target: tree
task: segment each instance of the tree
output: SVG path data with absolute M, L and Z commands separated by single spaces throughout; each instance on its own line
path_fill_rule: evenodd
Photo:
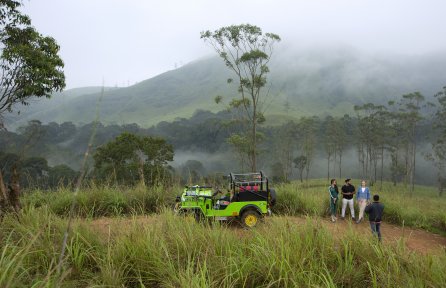
M 68 166 L 63 164 L 62 165 L 58 165 L 50 168 L 48 178 L 48 186 L 52 188 L 55 188 L 62 184 L 63 187 L 72 186 L 74 185 L 76 180 L 79 176 L 79 172 L 75 171 Z
M 201 32 L 201 38 L 209 43 L 223 60 L 226 66 L 234 72 L 237 78 L 238 91 L 241 95 L 241 101 L 250 125 L 249 149 L 248 154 L 251 160 L 251 170 L 256 172 L 257 142 L 257 125 L 264 121 L 262 99 L 265 98 L 261 92 L 267 81 L 266 75 L 269 71 L 268 64 L 272 55 L 274 43 L 280 41 L 280 37 L 272 33 L 265 33 L 264 35 L 259 27 L 248 24 L 236 25 L 221 28 L 213 32 L 209 31 Z M 228 83 L 232 83 L 233 79 L 228 79 Z
M 299 147 L 303 156 L 306 158 L 305 164 L 306 180 L 308 180 L 309 172 L 312 164 L 313 164 L 317 141 L 316 137 L 317 125 L 318 117 L 303 117 L 298 124 L 299 142 Z
M 190 184 L 194 185 L 196 181 L 200 181 L 200 177 L 204 177 L 204 175 L 206 171 L 203 165 L 200 161 L 196 160 L 188 160 L 182 165 L 181 170 L 181 175 L 183 179 L 184 180 Z
M 307 157 L 303 155 L 296 157 L 293 161 L 295 165 L 295 168 L 297 168 L 300 178 L 301 182 L 303 182 L 303 172 L 305 168 L 307 165 Z
M 51 93 L 55 91 L 61 91 L 65 86 L 65 79 L 63 71 L 63 62 L 58 55 L 59 47 L 54 39 L 50 37 L 46 37 L 37 32 L 31 25 L 31 21 L 29 17 L 21 13 L 18 9 L 21 5 L 21 1 L 11 0 L 0 0 L 0 113 L 0 129 L 4 128 L 3 120 L 5 112 L 12 112 L 15 104 L 29 105 L 29 98 L 36 97 L 50 97 Z M 13 197 L 18 197 L 20 184 L 18 182 L 19 174 L 15 165 L 11 179 L 12 187 L 16 195 Z M 2 190 L 2 195 L 6 195 L 5 190 L 3 176 L 0 170 L 0 190 Z M 17 212 L 19 205 L 12 204 Z M 13 200 L 18 204 L 18 198 Z M 5 198 L 4 201 L 9 202 Z
M 326 116 L 323 123 L 322 122 L 322 127 L 323 133 L 322 140 L 324 144 L 323 146 L 327 156 L 327 180 L 331 179 L 330 178 L 330 163 L 336 147 L 334 141 L 333 143 L 333 139 L 335 136 L 335 129 L 333 129 L 334 118 L 331 116 Z
M 271 137 L 273 141 L 273 145 L 271 148 L 271 161 L 279 160 L 277 161 L 282 165 L 276 165 L 275 169 L 281 168 L 274 171 L 279 175 L 283 182 L 287 182 L 292 172 L 293 156 L 296 144 L 297 126 L 293 121 L 290 121 L 279 127 L 274 127 Z
M 51 93 L 55 91 L 61 91 L 65 86 L 65 78 L 62 70 L 64 65 L 62 60 L 58 55 L 59 47 L 54 39 L 50 37 L 46 37 L 37 32 L 31 25 L 31 21 L 29 17 L 21 13 L 18 9 L 21 5 L 21 1 L 8 0 L 0 0 L 0 69 L 1 73 L 0 84 L 0 123 L 2 115 L 6 112 L 12 112 L 14 105 L 20 103 L 28 106 L 30 97 L 50 97 Z
M 417 133 L 417 129 L 420 121 L 424 119 L 420 112 L 422 108 L 422 104 L 426 98 L 419 92 L 412 93 L 403 95 L 399 103 L 401 113 L 402 123 L 403 133 L 406 135 L 408 142 L 406 157 L 406 168 L 407 176 L 409 180 L 411 196 L 414 190 L 415 175 L 416 157 L 416 151 L 417 143 L 416 139 Z
M 437 100 L 437 110 L 434 115 L 434 128 L 437 132 L 436 139 L 432 143 L 432 152 L 426 155 L 426 158 L 434 163 L 434 165 L 437 169 L 437 176 L 439 188 L 439 196 L 442 196 L 443 192 L 446 188 L 446 85 L 442 91 L 438 92 L 435 96 Z
M 105 178 L 112 174 L 119 183 L 132 184 L 139 180 L 144 185 L 148 182 L 152 184 L 164 175 L 166 165 L 169 161 L 173 161 L 174 154 L 172 145 L 168 144 L 164 139 L 153 137 L 144 137 L 124 132 L 113 140 L 99 147 L 93 157 L 96 171 L 99 176 Z
M 383 144 L 385 140 L 383 125 L 384 126 L 382 115 L 386 108 L 381 105 L 376 105 L 372 103 L 368 103 L 361 106 L 355 106 L 354 108 L 357 113 L 358 120 L 357 133 L 356 141 L 358 152 L 358 158 L 362 167 L 362 177 L 367 177 L 370 181 L 371 186 L 375 183 L 377 176 L 377 169 L 378 161 L 381 155 Z

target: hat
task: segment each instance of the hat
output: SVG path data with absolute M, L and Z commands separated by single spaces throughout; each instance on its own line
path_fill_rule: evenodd
M 345 180 L 346 183 L 350 181 L 352 179 L 348 178 Z

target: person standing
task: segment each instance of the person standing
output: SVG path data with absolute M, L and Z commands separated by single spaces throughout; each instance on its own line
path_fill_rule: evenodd
M 357 194 L 357 201 L 359 208 L 359 214 L 358 219 L 356 223 L 358 224 L 363 220 L 365 208 L 370 201 L 370 191 L 368 187 L 366 185 L 366 181 L 362 179 L 361 183 L 361 187 L 358 189 Z
M 379 195 L 374 195 L 373 198 L 373 203 L 368 205 L 365 209 L 365 212 L 369 214 L 369 220 L 371 229 L 373 234 L 377 236 L 379 241 L 381 242 L 381 234 L 380 227 L 382 219 L 383 212 L 384 210 L 384 206 L 383 204 L 379 202 Z
M 338 195 L 339 193 L 336 181 L 336 179 L 331 179 L 331 186 L 329 187 L 330 201 L 330 202 L 331 221 L 335 223 L 337 219 L 336 216 L 337 205 Z
M 341 191 L 343 197 L 342 202 L 342 208 L 341 219 L 345 219 L 346 206 L 349 205 L 351 217 L 353 221 L 355 221 L 354 202 L 353 198 L 355 193 L 356 193 L 355 188 L 350 182 L 352 180 L 349 178 L 345 180 L 345 185 L 342 186 Z

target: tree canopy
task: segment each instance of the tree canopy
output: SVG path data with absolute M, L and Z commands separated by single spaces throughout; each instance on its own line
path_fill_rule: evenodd
M 112 176 L 119 182 L 129 184 L 137 181 L 153 183 L 159 177 L 164 175 L 164 171 L 165 166 L 169 161 L 173 161 L 173 147 L 162 138 L 145 136 L 139 136 L 126 132 L 124 132 L 113 140 L 98 148 L 93 156 L 98 176 L 104 178 Z
M 0 110 L 0 124 L 2 124 L 1 117 L 5 112 L 11 112 L 15 104 L 28 105 L 31 97 L 50 97 L 51 93 L 55 91 L 61 91 L 65 86 L 65 77 L 63 71 L 64 63 L 58 54 L 59 50 L 59 46 L 53 38 L 42 35 L 32 27 L 30 18 L 19 11 L 21 5 L 21 1 L 8 0 L 0 0 Z
M 268 65 L 273 51 L 273 44 L 281 40 L 278 35 L 271 33 L 263 33 L 260 27 L 248 24 L 223 27 L 213 32 L 208 30 L 201 33 L 201 38 L 208 42 L 223 60 L 226 66 L 235 73 L 238 81 L 238 90 L 242 99 L 230 102 L 237 108 L 243 107 L 247 118 L 250 124 L 250 131 L 246 134 L 250 135 L 247 139 L 248 148 L 247 152 L 251 161 L 251 170 L 256 171 L 257 144 L 258 140 L 257 125 L 265 121 L 263 114 L 262 107 L 264 95 L 261 94 L 261 89 L 266 85 L 267 81 L 266 75 L 269 71 Z M 221 96 L 214 99 L 217 103 L 221 102 Z M 234 80 L 230 78 L 226 81 L 230 83 Z

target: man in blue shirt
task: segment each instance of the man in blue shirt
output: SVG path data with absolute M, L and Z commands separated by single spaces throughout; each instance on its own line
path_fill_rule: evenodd
M 369 214 L 369 220 L 371 228 L 373 234 L 377 236 L 379 241 L 381 241 L 381 236 L 380 227 L 384 208 L 383 204 L 379 202 L 379 195 L 374 195 L 373 197 L 374 203 L 370 204 L 365 208 L 365 212 Z

